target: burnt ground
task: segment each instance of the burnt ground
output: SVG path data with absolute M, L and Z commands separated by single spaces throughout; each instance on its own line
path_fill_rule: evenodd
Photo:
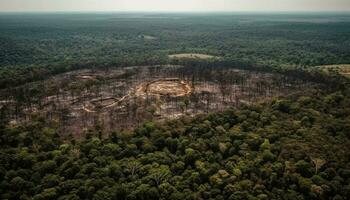
M 232 107 L 238 107 L 245 104 L 264 101 L 277 97 L 285 96 L 301 90 L 310 85 L 301 81 L 288 79 L 280 75 L 276 74 L 230 69 L 222 71 L 200 71 L 196 73 L 187 71 L 183 66 L 150 66 L 130 67 L 107 70 L 80 70 L 59 75 L 42 82 L 32 83 L 14 89 L 1 91 L 0 103 L 2 116 L 10 120 L 12 124 L 19 124 L 24 123 L 35 117 L 42 116 L 49 120 L 52 126 L 60 127 L 61 136 L 71 134 L 78 139 L 83 137 L 89 130 L 99 129 L 107 136 L 111 130 L 129 130 L 149 120 L 160 120 L 177 118 L 185 115 L 192 116 L 198 114 L 219 111 Z

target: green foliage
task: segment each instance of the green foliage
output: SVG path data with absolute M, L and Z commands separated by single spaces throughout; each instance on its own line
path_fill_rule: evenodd
M 51 75 L 84 68 L 106 68 L 124 66 L 163 64 L 169 63 L 191 65 L 198 60 L 169 60 L 167 55 L 177 53 L 199 53 L 219 56 L 223 62 L 214 66 L 222 65 L 228 61 L 233 66 L 246 68 L 259 65 L 277 69 L 282 68 L 284 72 L 295 67 L 307 67 L 327 64 L 350 63 L 349 47 L 348 43 L 350 22 L 348 15 L 305 15 L 301 14 L 289 15 L 278 14 L 270 15 L 236 14 L 168 14 L 120 14 L 116 13 L 94 14 L 83 14 L 66 15 L 58 14 L 14 14 L 1 14 L 0 19 L 0 88 L 21 84 L 31 81 L 44 79 Z
M 164 199 L 175 200 L 198 199 L 297 199 L 350 199 L 350 108 L 349 83 L 333 74 L 326 75 L 316 71 L 307 72 L 300 69 L 315 65 L 343 62 L 350 63 L 349 38 L 350 29 L 348 16 L 333 16 L 334 23 L 314 23 L 311 16 L 267 15 L 252 16 L 244 15 L 146 14 L 145 18 L 125 14 L 39 15 L 0 15 L 0 89 L 47 78 L 52 75 L 83 68 L 104 68 L 137 65 L 165 64 L 169 63 L 183 65 L 195 72 L 205 73 L 204 68 L 239 68 L 277 71 L 298 79 L 326 83 L 325 90 L 286 99 L 275 99 L 270 102 L 246 106 L 233 110 L 196 117 L 192 119 L 185 118 L 163 122 L 148 122 L 133 131 L 113 132 L 109 138 L 98 137 L 103 127 L 99 123 L 97 127 L 100 131 L 92 132 L 82 141 L 62 141 L 54 128 L 50 128 L 42 117 L 18 126 L 14 126 L 0 118 L 0 199 L 68 200 L 85 199 Z M 221 56 L 216 60 L 168 60 L 167 54 L 193 52 Z M 13 90 L 18 101 L 26 102 L 26 95 L 39 96 L 44 93 L 39 83 L 28 92 L 19 87 Z M 183 99 L 183 113 L 187 110 L 188 99 Z M 327 19 L 331 16 L 318 16 L 319 19 Z M 73 89 L 81 85 L 71 85 Z
M 345 132 L 337 131 L 330 134 L 326 130 L 331 128 L 338 131 L 341 124 L 329 122 L 349 117 L 349 110 L 342 109 L 350 103 L 347 95 L 331 94 L 319 99 L 312 97 L 302 97 L 295 103 L 281 100 L 268 103 L 243 107 L 238 111 L 233 110 L 201 117 L 193 120 L 183 119 L 161 123 L 149 122 L 134 131 L 114 133 L 112 137 L 106 139 L 90 136 L 84 141 L 67 144 L 56 138 L 55 130 L 46 128 L 44 121 L 35 121 L 23 127 L 0 126 L 1 149 L 0 158 L 2 164 L 0 170 L 1 181 L 0 188 L 2 199 L 199 199 L 337 199 L 349 197 L 349 182 L 350 178 L 349 159 L 349 139 Z M 329 108 L 347 113 L 343 115 L 328 115 Z M 259 115 L 267 117 L 269 121 L 268 125 L 258 122 L 262 119 Z M 305 124 L 296 122 L 306 120 L 305 115 L 309 118 Z M 285 108 L 293 108 L 291 115 Z M 171 134 L 175 130 L 180 132 L 176 134 Z M 304 134 L 299 134 L 301 127 Z M 249 126 L 244 122 L 250 121 Z

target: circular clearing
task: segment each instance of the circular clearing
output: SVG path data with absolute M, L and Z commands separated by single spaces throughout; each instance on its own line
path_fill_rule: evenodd
M 185 96 L 191 93 L 192 90 L 189 84 L 179 79 L 160 79 L 162 80 L 157 80 L 149 82 L 145 84 L 142 84 L 137 91 L 137 95 L 139 96 L 148 95 L 163 96 L 167 96 L 176 97 Z

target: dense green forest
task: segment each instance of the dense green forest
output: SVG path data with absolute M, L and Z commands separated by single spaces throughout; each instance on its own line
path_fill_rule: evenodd
M 60 127 L 54 126 L 45 117 L 34 114 L 29 122 L 14 124 L 6 119 L 0 119 L 0 199 L 17 200 L 59 200 L 92 199 L 97 200 L 130 199 L 152 199 L 177 200 L 198 199 L 265 200 L 274 199 L 297 200 L 320 199 L 345 200 L 350 198 L 350 80 L 335 71 L 313 70 L 313 66 L 350 63 L 350 14 L 240 14 L 236 13 L 206 14 L 106 13 L 4 14 L 0 15 L 0 93 L 16 96 L 26 104 L 27 99 L 36 99 L 36 95 L 48 100 L 53 94 L 47 94 L 42 81 L 63 73 L 83 69 L 93 69 L 78 75 L 92 79 L 94 70 L 105 70 L 104 75 L 119 67 L 138 66 L 142 69 L 148 66 L 167 64 L 182 66 L 182 74 L 197 74 L 223 86 L 226 78 L 233 82 L 248 76 L 229 76 L 226 70 L 243 69 L 252 74 L 258 71 L 269 72 L 271 79 L 281 76 L 278 84 L 289 85 L 299 82 L 307 83 L 301 91 L 281 97 L 244 104 L 223 111 L 192 116 L 184 115 L 176 119 L 159 121 L 151 120 L 132 130 L 116 130 L 106 134 L 100 123 L 83 138 L 77 141 L 69 131 L 62 137 Z M 196 53 L 212 55 L 216 59 L 170 59 L 168 55 L 177 53 Z M 5 116 L 6 106 L 12 104 L 12 99 L 0 98 L 0 116 Z M 97 81 L 80 81 L 83 86 L 79 92 L 84 93 L 86 85 L 103 84 Z M 207 72 L 217 70 L 219 80 L 208 76 Z M 65 79 L 59 83 L 68 85 L 75 78 L 72 74 L 70 82 Z M 29 90 L 29 82 L 36 81 L 34 90 Z M 59 85 L 55 85 L 55 93 L 64 89 Z M 183 108 L 188 100 L 184 97 Z M 30 105 L 29 111 L 37 109 Z M 17 112 L 24 107 L 15 107 Z M 267 83 L 261 79 L 259 84 Z M 128 77 L 128 73 L 120 75 Z
M 150 122 L 131 132 L 114 132 L 109 139 L 98 138 L 99 134 L 93 133 L 82 142 L 68 142 L 61 141 L 55 130 L 46 127 L 43 119 L 38 119 L 28 126 L 15 128 L 1 125 L 1 145 L 0 191 L 2 199 L 160 199 L 338 199 L 350 199 L 350 137 L 349 96 L 337 91 L 322 98 L 307 96 L 289 100 L 283 99 L 264 104 L 258 104 L 245 107 L 239 110 L 231 110 L 221 113 L 198 117 L 194 119 L 188 118 L 161 123 Z
M 140 13 L 128 14 L 109 13 L 91 14 L 40 14 L 0 14 L 0 88 L 35 80 L 42 79 L 50 75 L 81 68 L 160 64 L 169 63 L 167 55 L 173 53 L 204 53 L 219 56 L 229 62 L 266 66 L 275 68 L 303 67 L 328 64 L 341 64 L 350 63 L 350 16 L 346 14 L 250 14 L 160 14 L 152 13 L 144 14 Z

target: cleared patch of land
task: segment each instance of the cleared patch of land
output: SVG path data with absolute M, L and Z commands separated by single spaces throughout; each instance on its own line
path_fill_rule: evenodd
M 205 54 L 189 53 L 184 53 L 182 54 L 173 54 L 169 55 L 169 58 L 174 59 L 210 59 L 217 58 L 219 57 L 211 55 Z
M 149 35 L 139 35 L 139 38 L 147 40 L 153 40 L 158 39 L 156 37 Z
M 136 95 L 139 96 L 146 96 L 150 95 L 157 96 L 163 96 L 178 97 L 185 96 L 191 93 L 192 90 L 190 85 L 184 81 L 177 78 L 167 78 L 165 79 L 155 80 L 141 85 L 137 90 Z
M 79 70 L 58 75 L 44 81 L 32 83 L 8 90 L 0 90 L 0 110 L 5 118 L 15 124 L 24 123 L 34 117 L 40 116 L 45 118 L 51 123 L 62 127 L 59 131 L 63 136 L 68 133 L 72 133 L 76 138 L 80 138 L 91 129 L 103 126 L 103 132 L 107 135 L 113 130 L 129 130 L 145 121 L 171 119 L 183 116 L 193 116 L 199 114 L 220 111 L 233 107 L 238 107 L 243 104 L 248 104 L 290 94 L 309 87 L 310 83 L 304 83 L 275 74 L 232 69 L 208 69 L 179 66 L 173 65 L 129 67 L 104 70 Z

